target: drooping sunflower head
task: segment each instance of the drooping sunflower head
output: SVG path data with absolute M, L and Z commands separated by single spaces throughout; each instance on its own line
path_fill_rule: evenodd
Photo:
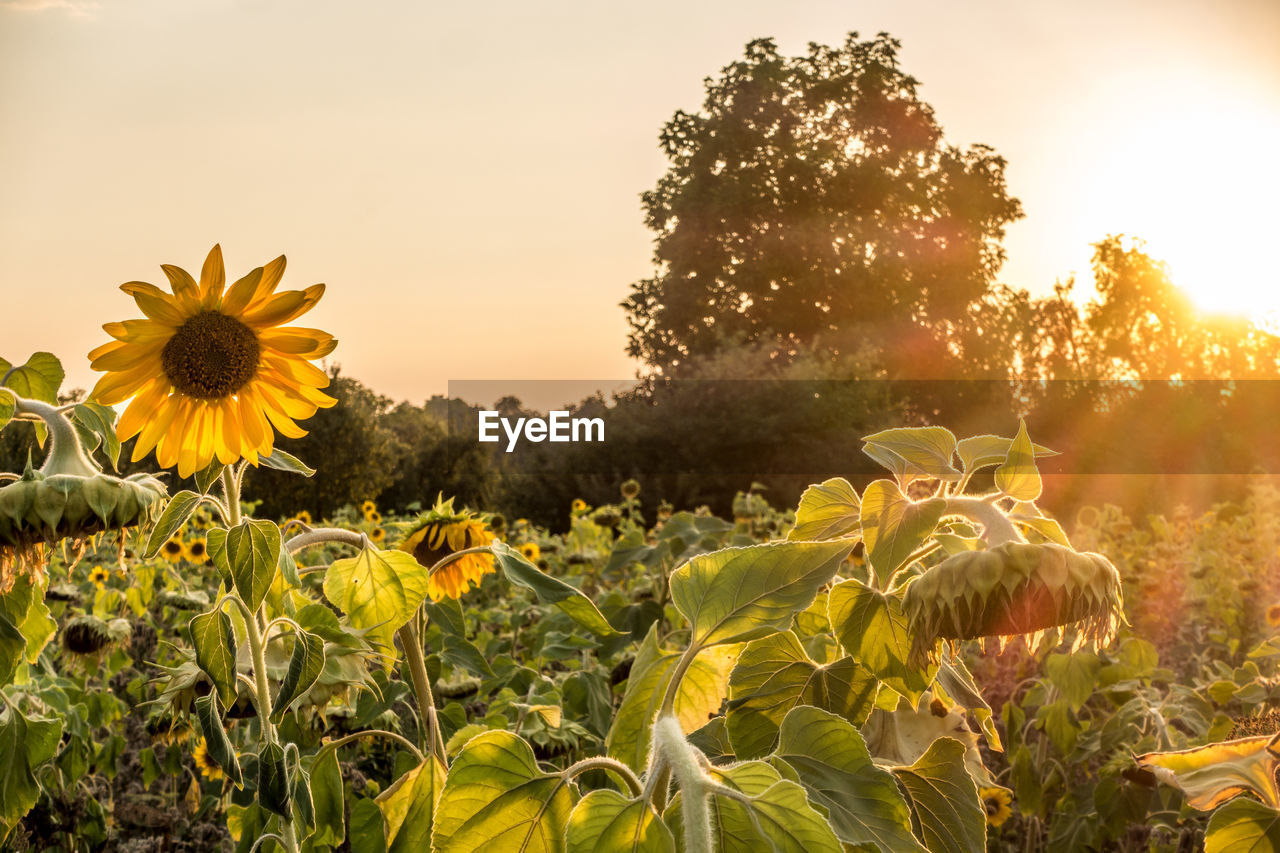
M 108 622 L 90 614 L 75 617 L 67 622 L 61 632 L 62 648 L 71 655 L 83 657 L 99 654 L 128 640 L 132 632 L 131 627 L 127 620 L 117 618 Z
M 160 553 L 163 557 L 171 562 L 178 562 L 186 552 L 185 546 L 182 539 L 176 535 L 169 538 L 161 547 Z
M 221 247 L 215 245 L 204 264 L 199 282 L 179 266 L 163 265 L 171 293 L 145 282 L 129 282 L 120 287 L 136 301 L 145 318 L 105 324 L 104 328 L 115 340 L 90 352 L 91 368 L 104 372 L 90 396 L 102 404 L 114 405 L 133 397 L 116 430 L 122 440 L 138 436 L 132 459 L 137 462 L 154 449 L 159 464 L 189 477 L 215 459 L 227 465 L 243 458 L 253 463 L 273 451 L 275 431 L 290 438 L 306 435 L 296 422 L 337 401 L 318 390 L 329 385 L 329 376 L 309 362 L 329 354 L 337 344 L 330 334 L 316 329 L 283 326 L 317 304 L 325 286 L 275 293 L 286 265 L 283 255 L 226 287 Z
M 1110 642 L 1124 617 L 1120 577 L 1113 564 L 1100 554 L 1078 552 L 1059 545 L 1009 542 L 988 550 L 964 552 L 950 556 L 915 579 L 904 594 L 903 608 L 913 628 L 913 657 L 919 660 L 935 654 L 937 641 L 982 638 L 998 638 L 1001 649 L 1008 638 L 1026 634 L 1034 647 L 1043 631 L 1070 626 L 1076 626 L 1075 648 L 1090 644 L 1101 647 Z
M 397 548 L 412 554 L 419 564 L 429 568 L 451 554 L 471 548 L 490 545 L 495 537 L 487 528 L 483 519 L 465 510 L 455 510 L 452 498 L 447 501 L 438 500 L 431 510 L 419 517 Z M 474 584 L 478 586 L 483 575 L 495 571 L 493 555 L 486 553 L 464 555 L 448 564 L 430 576 L 428 595 L 436 601 L 446 597 L 458 599 Z
M 1010 790 L 1000 787 L 984 787 L 979 790 L 979 796 L 982 803 L 988 825 L 997 828 L 1004 824 L 1012 814 L 1011 804 L 1012 796 Z
M 223 779 L 225 775 L 222 769 L 210 754 L 206 740 L 202 737 L 197 742 L 193 754 L 193 759 L 199 772 L 207 779 L 214 781 Z

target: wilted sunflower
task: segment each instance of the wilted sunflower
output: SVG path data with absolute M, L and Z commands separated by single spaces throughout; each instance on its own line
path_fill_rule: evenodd
M 207 743 L 204 738 L 200 738 L 197 742 L 193 753 L 193 757 L 197 768 L 204 777 L 211 780 L 222 780 L 225 776 L 222 769 L 214 759 L 210 756 Z
M 120 288 L 135 299 L 145 318 L 109 323 L 103 327 L 115 340 L 90 352 L 91 368 L 105 372 L 90 396 L 104 405 L 114 405 L 133 397 L 116 430 L 122 440 L 138 436 L 132 458 L 137 462 L 154 449 L 158 463 L 186 478 L 216 459 L 228 465 L 244 457 L 252 463 L 273 451 L 274 429 L 292 439 L 306 434 L 295 422 L 337 402 L 319 390 L 329 384 L 329 376 L 309 362 L 329 354 L 337 344 L 332 336 L 322 330 L 300 327 L 278 328 L 314 307 L 325 290 L 321 283 L 300 291 L 275 292 L 285 268 L 284 255 L 252 271 L 226 289 L 222 252 L 216 244 L 204 263 L 198 283 L 179 266 L 161 265 L 170 283 L 171 294 L 145 282 L 128 282 Z
M 1268 625 L 1272 627 L 1280 627 L 1280 603 L 1271 605 L 1267 608 L 1265 616 Z
M 519 546 L 520 553 L 527 559 L 532 562 L 536 562 L 540 557 L 540 548 L 536 543 L 528 542 Z
M 99 589 L 104 588 L 106 583 L 110 576 L 109 572 L 105 567 L 99 566 L 94 566 L 89 573 L 89 578 Z
M 979 796 L 984 809 L 988 826 L 999 827 L 1005 823 L 1012 814 L 1011 804 L 1012 796 L 1010 790 L 1000 787 L 984 787 L 979 790 Z
M 465 510 L 454 510 L 452 498 L 447 501 L 438 501 L 432 509 L 420 517 L 398 548 L 413 555 L 419 564 L 429 568 L 450 554 L 470 548 L 489 545 L 495 538 L 486 528 L 482 519 Z M 461 597 L 473 583 L 478 586 L 483 575 L 494 571 L 494 561 L 491 553 L 468 554 L 451 562 L 430 577 L 428 593 L 432 600 Z

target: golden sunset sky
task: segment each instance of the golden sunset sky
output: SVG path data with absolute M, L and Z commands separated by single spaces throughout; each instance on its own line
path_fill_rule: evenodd
M 0 0 L 0 355 L 19 362 L 34 350 L 52 350 L 68 366 L 68 385 L 92 385 L 85 352 L 106 340 L 101 323 L 138 316 L 132 301 L 115 287 L 126 280 L 165 281 L 158 264 L 174 263 L 196 272 L 212 243 L 221 242 L 232 279 L 284 252 L 290 260 L 284 287 L 327 282 L 329 293 L 305 321 L 335 332 L 342 369 L 391 397 L 421 401 L 455 379 L 626 379 L 638 366 L 624 355 L 626 324 L 619 305 L 632 281 L 650 274 L 650 233 L 643 227 L 639 197 L 665 170 L 656 135 L 674 111 L 701 105 L 703 79 L 737 58 L 750 38 L 773 35 L 787 53 L 801 53 L 809 40 L 838 44 L 851 29 L 869 37 L 884 29 L 903 41 L 901 57 L 954 144 L 989 143 L 1009 161 L 1008 180 L 1028 215 L 1010 230 L 1003 281 L 1040 293 L 1074 272 L 1086 274 L 1091 243 L 1115 231 L 1141 236 L 1205 308 L 1254 311 L 1280 308 L 1280 278 L 1274 258 L 1280 190 L 1280 4 L 1272 0 L 1076 0 L 1072 2 L 839 2 L 459 3 L 242 0 Z

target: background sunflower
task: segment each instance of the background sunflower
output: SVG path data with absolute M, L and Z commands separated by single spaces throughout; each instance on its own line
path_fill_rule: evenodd
M 329 376 L 309 362 L 333 352 L 337 340 L 322 330 L 299 327 L 279 328 L 312 308 L 325 292 L 323 283 L 298 291 L 275 292 L 285 269 L 284 255 L 252 271 L 226 289 L 221 249 L 215 244 L 204 264 L 198 284 L 187 271 L 173 265 L 161 265 L 169 280 L 171 294 L 145 282 L 128 282 L 120 288 L 134 298 L 145 318 L 105 324 L 104 328 L 115 340 L 90 352 L 91 368 L 104 372 L 90 396 L 106 406 L 134 398 L 120 419 L 117 432 L 122 441 L 138 435 L 132 458 L 136 463 L 154 449 L 158 463 L 186 478 L 216 459 L 227 465 L 244 458 L 253 463 L 272 452 L 275 430 L 292 439 L 306 434 L 295 422 L 337 402 L 319 390 L 329 384 Z

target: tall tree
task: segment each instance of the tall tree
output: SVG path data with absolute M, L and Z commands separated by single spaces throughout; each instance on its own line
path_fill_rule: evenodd
M 883 33 L 866 42 L 853 32 L 840 48 L 811 44 L 803 57 L 783 57 L 770 38 L 750 42 L 743 57 L 706 82 L 706 99 L 700 113 L 678 111 L 661 132 L 661 147 L 671 163 L 667 172 L 643 199 L 648 227 L 655 232 L 656 277 L 636 282 L 624 304 L 631 328 L 628 351 L 669 376 L 691 361 L 739 343 L 763 344 L 785 358 L 817 343 L 837 351 L 848 342 L 900 338 L 959 314 L 989 288 L 1005 255 L 1000 244 L 1006 225 L 1021 215 L 1020 204 L 1006 192 L 1005 161 L 984 145 L 962 150 L 946 143 L 931 108 L 918 97 L 917 81 L 900 70 L 897 55 L 900 43 Z

